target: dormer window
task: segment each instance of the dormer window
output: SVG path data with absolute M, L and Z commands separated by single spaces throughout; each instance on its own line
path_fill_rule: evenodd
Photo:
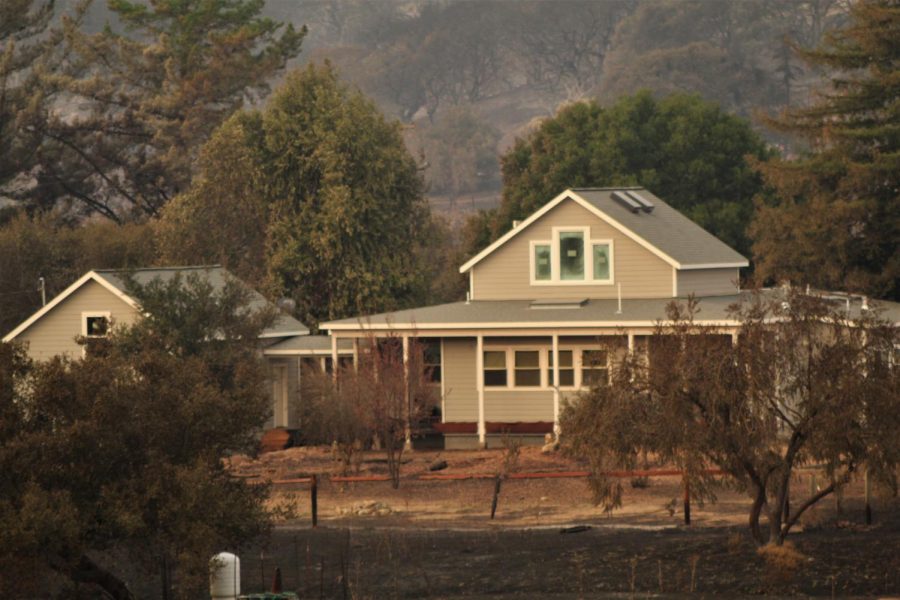
M 613 241 L 608 239 L 590 239 L 590 227 L 561 227 L 553 229 L 553 240 L 531 242 L 531 285 L 562 284 L 566 285 L 591 284 L 607 285 L 613 283 Z

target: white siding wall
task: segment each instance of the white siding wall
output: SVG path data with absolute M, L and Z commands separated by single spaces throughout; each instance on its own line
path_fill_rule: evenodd
M 709 269 L 687 270 L 678 271 L 678 297 L 685 297 L 691 294 L 698 296 L 717 296 L 738 294 L 739 290 L 739 270 L 735 268 L 728 268 L 724 269 Z
M 442 374 L 444 382 L 444 408 L 443 421 L 448 422 L 476 422 L 478 418 L 478 401 L 476 371 L 476 340 L 472 338 L 455 339 L 451 338 L 444 338 Z
M 645 248 L 572 200 L 566 199 L 527 228 L 473 267 L 474 300 L 565 298 L 615 298 L 617 293 L 616 285 L 530 285 L 530 240 L 553 240 L 552 227 L 589 226 L 591 239 L 612 239 L 614 244 L 614 271 L 615 283 L 620 283 L 624 298 L 648 298 L 671 297 L 673 292 L 673 267 Z
M 75 341 L 75 337 L 82 334 L 82 312 L 109 312 L 114 324 L 132 324 L 138 317 L 138 312 L 113 293 L 95 281 L 88 281 L 80 288 L 21 333 L 15 340 L 28 343 L 28 353 L 34 360 L 46 360 L 56 355 L 65 354 L 74 357 L 81 356 L 81 348 Z

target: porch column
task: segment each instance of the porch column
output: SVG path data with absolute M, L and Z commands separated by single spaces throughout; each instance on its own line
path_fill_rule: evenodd
M 559 335 L 555 332 L 552 337 L 552 344 L 553 366 L 552 372 L 553 400 L 553 407 L 554 423 L 553 427 L 554 435 L 558 440 L 560 432 L 559 420 L 560 398 L 560 378 L 559 367 L 560 363 L 559 348 Z
M 629 332 L 627 335 L 627 340 L 628 354 L 633 355 L 635 347 L 635 337 L 633 333 Z
M 337 382 L 338 376 L 338 341 L 336 337 L 332 333 L 331 338 L 331 348 L 332 370 L 332 376 L 334 381 Z
M 477 431 L 480 444 L 483 448 L 486 444 L 485 409 L 484 402 L 484 371 L 483 367 L 484 355 L 484 351 L 483 334 L 477 334 L 476 365 L 476 383 L 478 399 L 478 418 Z
M 403 362 L 404 403 L 405 409 L 405 450 L 412 450 L 410 414 L 411 415 L 410 381 L 409 364 L 409 335 L 403 335 L 402 340 Z
M 352 357 L 353 361 L 354 371 L 358 371 L 359 363 L 359 353 L 360 351 L 359 338 L 354 336 L 353 341 L 353 355 Z

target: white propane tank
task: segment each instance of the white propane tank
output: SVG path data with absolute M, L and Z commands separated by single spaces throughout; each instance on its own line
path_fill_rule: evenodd
M 240 594 L 240 560 L 234 553 L 222 552 L 212 557 L 210 561 L 210 595 L 213 600 L 236 600 Z

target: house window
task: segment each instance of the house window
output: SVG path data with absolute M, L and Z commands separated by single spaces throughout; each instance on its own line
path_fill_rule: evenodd
M 483 357 L 484 363 L 484 385 L 491 387 L 507 387 L 507 381 L 506 352 L 502 350 L 500 351 L 484 351 Z
M 559 383 L 559 387 L 574 387 L 575 383 L 575 371 L 573 361 L 573 350 L 560 350 Z M 551 350 L 548 353 L 548 382 L 551 387 L 553 384 L 553 376 L 554 354 Z
M 564 281 L 581 280 L 585 280 L 584 247 L 584 232 L 578 231 L 564 231 L 559 233 L 559 267 L 560 279 Z
M 609 367 L 608 362 L 609 356 L 607 350 L 582 350 L 581 380 L 581 385 L 585 387 L 598 385 L 608 383 L 609 373 Z
M 536 350 L 517 350 L 514 354 L 514 382 L 516 387 L 541 387 L 540 351 Z
M 609 244 L 604 243 L 602 244 L 592 244 L 593 253 L 593 279 L 596 281 L 608 281 L 610 278 L 610 248 Z
M 442 376 L 441 353 L 441 345 L 440 340 L 429 340 L 423 342 L 423 363 L 426 379 L 433 383 L 440 383 Z
M 553 227 L 553 236 L 551 240 L 534 240 L 530 242 L 531 285 L 581 285 L 585 284 L 610 285 L 614 283 L 614 248 L 612 239 L 591 239 L 589 227 Z
M 534 279 L 537 281 L 550 281 L 552 276 L 551 247 L 549 244 L 536 244 L 534 247 Z
M 110 326 L 110 317 L 109 313 L 83 313 L 82 334 L 87 337 L 105 337 L 108 335 Z

